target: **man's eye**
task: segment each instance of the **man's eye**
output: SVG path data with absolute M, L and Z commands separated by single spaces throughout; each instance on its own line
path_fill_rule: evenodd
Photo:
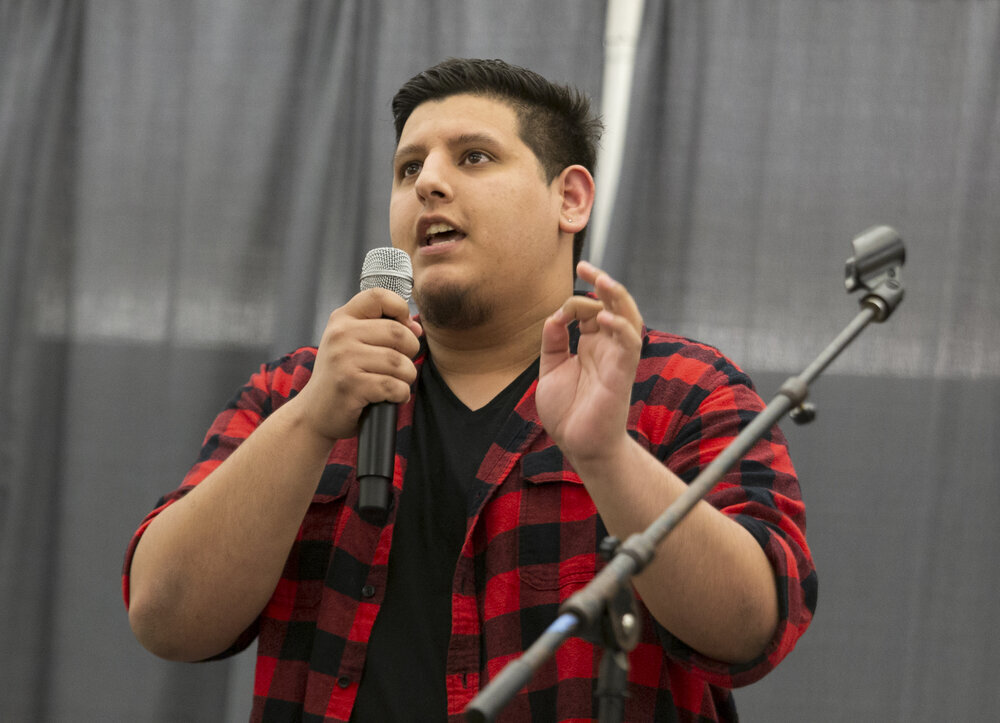
M 419 162 L 414 161 L 403 164 L 400 168 L 400 172 L 399 173 L 400 177 L 407 177 L 415 175 L 419 172 L 421 165 Z
M 484 163 L 490 160 L 490 158 L 486 153 L 479 151 L 471 151 L 466 154 L 465 161 L 470 164 L 475 165 Z

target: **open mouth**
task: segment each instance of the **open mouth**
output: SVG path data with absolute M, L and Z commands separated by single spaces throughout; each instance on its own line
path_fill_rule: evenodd
M 430 225 L 421 241 L 421 247 L 430 247 L 438 244 L 455 242 L 465 238 L 465 234 L 449 224 L 439 222 Z

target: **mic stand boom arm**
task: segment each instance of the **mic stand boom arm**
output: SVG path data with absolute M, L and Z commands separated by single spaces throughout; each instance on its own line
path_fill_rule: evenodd
M 511 662 L 471 701 L 465 712 L 467 720 L 477 723 L 494 720 L 501 710 L 568 638 L 576 634 L 603 643 L 605 650 L 599 686 L 601 721 L 622 721 L 627 673 L 627 653 L 639 642 L 639 625 L 630 588 L 630 578 L 642 571 L 653 558 L 657 546 L 683 518 L 782 416 L 794 408 L 792 418 L 799 423 L 810 422 L 815 413 L 805 403 L 810 383 L 873 321 L 884 322 L 903 299 L 904 291 L 897 271 L 906 258 L 902 241 L 892 228 L 881 226 L 870 229 L 853 240 L 855 256 L 848 260 L 846 286 L 849 292 L 863 287 L 869 291 L 860 299 L 861 311 L 800 375 L 787 378 L 775 397 L 691 483 L 685 491 L 644 532 L 634 534 L 616 548 L 612 559 L 588 584 L 562 603 L 559 616 L 519 658 Z M 612 683 L 604 677 L 616 679 L 617 692 L 607 690 Z

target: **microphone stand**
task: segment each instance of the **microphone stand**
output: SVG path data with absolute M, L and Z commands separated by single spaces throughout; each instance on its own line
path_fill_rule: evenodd
M 815 417 L 815 410 L 805 402 L 811 382 L 873 321 L 884 322 L 903 299 L 904 293 L 898 270 L 905 260 L 904 244 L 895 230 L 884 225 L 868 229 L 852 241 L 855 255 L 847 260 L 845 285 L 849 293 L 861 288 L 868 290 L 860 300 L 861 311 L 803 372 L 786 380 L 770 403 L 740 433 L 690 484 L 686 490 L 644 532 L 633 534 L 622 544 L 610 537 L 602 545 L 602 555 L 611 557 L 607 565 L 583 588 L 562 603 L 559 616 L 521 656 L 507 665 L 465 708 L 466 720 L 476 723 L 491 721 L 569 637 L 577 635 L 602 645 L 604 650 L 600 668 L 598 688 L 600 722 L 615 723 L 624 720 L 624 703 L 627 696 L 628 654 L 639 642 L 640 620 L 629 579 L 643 570 L 653 558 L 657 545 L 677 526 L 684 517 L 783 415 L 791 410 L 792 420 L 804 425 Z

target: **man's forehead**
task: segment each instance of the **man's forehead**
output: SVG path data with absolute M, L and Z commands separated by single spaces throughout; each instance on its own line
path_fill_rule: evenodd
M 461 93 L 424 101 L 415 107 L 402 128 L 397 151 L 408 144 L 407 136 L 412 136 L 420 126 L 428 122 L 435 122 L 435 135 L 445 134 L 457 137 L 463 135 L 499 135 L 509 131 L 518 135 L 519 123 L 515 109 L 510 101 L 499 97 L 469 93 Z

